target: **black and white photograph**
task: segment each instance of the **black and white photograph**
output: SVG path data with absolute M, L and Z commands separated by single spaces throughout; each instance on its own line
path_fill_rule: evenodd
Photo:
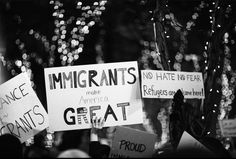
M 0 158 L 186 158 L 236 158 L 236 32 L 236 0 L 0 0 Z

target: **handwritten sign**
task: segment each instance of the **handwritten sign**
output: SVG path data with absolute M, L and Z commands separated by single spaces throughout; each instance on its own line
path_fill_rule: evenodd
M 104 126 L 129 125 L 143 123 L 141 95 L 140 91 L 138 69 L 137 62 L 123 62 L 121 63 L 98 64 L 92 65 L 74 66 L 50 68 L 45 69 L 45 73 L 46 89 L 48 110 L 50 122 L 50 127 L 55 131 L 79 129 L 85 129 L 91 127 L 90 121 L 95 117 L 102 118 L 106 121 Z
M 226 120 L 222 120 L 218 122 L 221 124 L 219 124 L 221 129 L 222 135 L 225 137 L 235 137 L 236 135 L 236 120 L 234 119 L 230 119 Z
M 177 148 L 178 151 L 189 149 L 196 149 L 203 150 L 203 151 L 211 153 L 211 151 L 198 141 L 188 133 L 185 130 L 181 138 Z
M 114 133 L 114 137 L 112 141 L 112 147 L 109 156 L 109 158 L 141 158 L 150 157 L 154 154 L 154 150 L 156 139 L 157 141 L 157 137 L 155 134 L 151 134 L 146 132 L 133 129 L 125 127 L 117 126 Z
M 178 89 L 181 89 L 185 98 L 205 98 L 204 89 L 203 79 L 201 73 L 191 72 L 184 72 L 168 71 L 146 70 L 141 70 L 142 88 L 142 97 L 145 98 L 165 98 L 172 99 L 174 95 Z
M 48 120 L 48 116 L 40 101 L 31 86 L 31 84 L 27 74 L 26 73 L 22 73 L 4 83 L 0 87 L 0 131 L 1 135 L 7 133 L 9 133 L 19 138 L 22 143 L 33 136 L 49 126 Z

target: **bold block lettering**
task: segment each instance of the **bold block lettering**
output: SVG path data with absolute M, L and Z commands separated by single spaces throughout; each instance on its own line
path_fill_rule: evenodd
M 90 70 L 89 73 L 89 85 L 91 88 L 92 84 L 92 83 L 96 85 L 97 86 L 99 86 L 93 78 L 96 77 L 97 73 L 97 71 L 95 70 Z
M 126 113 L 126 108 L 125 107 L 130 105 L 129 102 L 124 102 L 126 103 L 119 103 L 118 102 L 117 107 L 121 107 L 122 109 L 123 120 L 127 120 Z
M 128 73 L 132 76 L 133 76 L 133 81 L 129 82 L 131 81 L 127 81 L 128 84 L 134 84 L 136 82 L 136 78 L 135 74 L 134 74 L 130 72 L 131 70 L 135 71 L 135 69 L 136 68 L 132 67 L 128 69 Z
M 114 86 L 115 84 L 116 86 L 118 82 L 117 78 L 118 80 L 117 75 L 117 71 L 118 70 L 114 69 L 114 75 L 111 70 L 111 69 L 108 70 L 109 76 L 109 82 L 111 86 L 113 81 Z
M 57 78 L 55 74 L 52 74 L 53 82 L 54 89 L 56 89 L 56 81 L 58 83 L 59 81 L 60 85 L 60 89 L 62 89 L 62 77 L 60 72 L 58 75 L 58 76 Z
M 77 112 L 78 122 L 79 124 L 83 123 L 81 121 L 81 117 L 83 117 L 83 118 L 85 122 L 85 123 L 89 123 L 87 117 L 86 118 L 87 112 L 87 108 L 85 107 L 79 107 L 81 108 L 77 108 Z
M 107 87 L 108 83 L 108 82 L 106 74 L 104 70 L 103 70 L 101 79 L 100 84 L 100 86 L 103 86 L 104 81 Z
M 118 120 L 113 110 L 110 105 L 108 105 L 105 115 L 104 119 L 106 122 L 108 115 L 110 115 L 111 114 L 116 121 Z
M 92 120 L 95 115 L 96 117 L 96 113 L 92 112 L 95 110 L 97 110 L 101 109 L 101 106 L 91 106 L 90 109 L 90 119 Z
M 64 112 L 64 120 L 66 123 L 66 124 L 70 125 L 74 125 L 75 123 L 75 116 L 72 116 L 68 117 L 72 120 L 69 121 L 67 117 L 68 112 L 75 113 L 75 110 L 72 108 L 67 108 Z
M 122 72 L 122 85 L 126 84 L 125 83 L 125 76 L 124 72 L 128 69 L 126 68 L 120 68 L 117 70 Z
M 82 73 L 86 74 L 86 71 L 85 70 L 81 70 L 78 74 L 78 83 L 79 87 L 83 88 L 86 87 L 86 80 L 82 80 L 82 85 L 80 82 L 80 77 Z
M 48 75 L 49 81 L 50 90 L 55 89 L 55 87 L 53 85 L 52 74 L 50 74 Z
M 70 88 L 73 88 L 73 81 L 72 76 L 72 72 L 69 72 L 68 77 L 64 71 L 63 73 L 63 84 L 65 89 L 66 87 L 66 81 L 70 81 Z

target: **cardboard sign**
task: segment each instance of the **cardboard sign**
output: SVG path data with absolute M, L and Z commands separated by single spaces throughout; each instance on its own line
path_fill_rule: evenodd
M 104 126 L 129 125 L 143 123 L 142 110 L 142 105 L 137 62 L 123 62 L 121 63 L 97 64 L 92 65 L 74 66 L 50 68 L 45 69 L 46 92 L 47 98 L 47 103 L 51 129 L 55 131 L 82 129 L 91 128 L 91 120 L 95 117 L 102 118 L 106 121 Z
M 148 157 L 146 158 L 151 158 L 154 153 L 154 149 L 156 140 L 157 140 L 157 136 L 155 134 L 151 134 L 146 132 L 133 129 L 125 127 L 121 127 L 119 126 L 115 128 L 114 137 L 112 141 L 112 147 L 109 156 L 109 158 L 143 158 Z
M 234 119 L 230 119 L 228 120 L 223 120 L 219 121 L 220 125 L 219 123 L 221 129 L 222 135 L 222 136 L 227 137 L 235 137 L 236 135 L 236 120 Z
M 7 133 L 9 133 L 19 138 L 22 143 L 31 137 L 43 130 L 49 126 L 48 120 L 48 116 L 45 110 L 33 89 L 32 89 L 30 81 L 26 73 L 22 73 L 4 83 L 0 87 L 0 131 L 1 135 Z
M 211 151 L 198 141 L 188 133 L 185 130 L 181 138 L 177 148 L 178 151 L 189 149 L 202 149 L 204 151 L 211 153 Z
M 188 99 L 193 98 L 205 98 L 204 87 L 202 75 L 202 73 L 190 72 L 184 72 L 168 71 L 146 70 L 141 70 L 142 88 L 142 97 L 145 98 L 163 98 L 172 99 L 177 90 L 180 89 L 182 90 L 184 97 Z

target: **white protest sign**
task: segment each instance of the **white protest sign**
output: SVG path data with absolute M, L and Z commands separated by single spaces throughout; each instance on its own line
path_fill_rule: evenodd
M 183 133 L 177 148 L 178 151 L 190 149 L 200 149 L 207 152 L 211 152 L 211 151 L 198 141 L 188 133 L 185 130 L 184 133 Z
M 142 92 L 142 97 L 145 98 L 163 98 L 172 99 L 174 95 L 177 91 L 178 89 L 182 90 L 183 94 L 186 99 L 195 98 L 205 98 L 204 90 L 204 86 L 203 82 L 202 73 L 190 72 L 183 72 L 169 71 L 147 70 L 141 70 Z
M 227 137 L 235 137 L 236 135 L 236 119 L 230 119 L 226 120 L 227 119 L 219 121 L 220 129 L 221 127 L 222 136 Z
M 146 132 L 125 127 L 116 126 L 114 133 L 114 137 L 112 141 L 112 146 L 110 151 L 109 158 L 141 158 L 145 157 L 150 158 L 154 154 L 154 150 L 156 139 L 157 141 L 157 135 Z
M 95 116 L 106 120 L 104 126 L 128 125 L 135 124 L 139 124 L 143 122 L 142 112 L 142 103 L 139 82 L 139 78 L 137 62 L 122 62 L 120 63 L 97 64 L 91 65 L 73 66 L 49 68 L 45 68 L 45 79 L 46 85 L 47 103 L 50 122 L 50 128 L 55 131 L 81 129 L 91 128 L 90 122 Z
M 32 89 L 30 81 L 26 73 L 22 73 L 4 83 L 0 87 L 0 124 L 1 126 L 0 131 L 1 135 L 7 133 L 9 133 L 19 138 L 21 142 L 24 142 L 31 137 L 43 130 L 49 126 L 48 120 L 48 116 L 45 110 L 33 89 Z

